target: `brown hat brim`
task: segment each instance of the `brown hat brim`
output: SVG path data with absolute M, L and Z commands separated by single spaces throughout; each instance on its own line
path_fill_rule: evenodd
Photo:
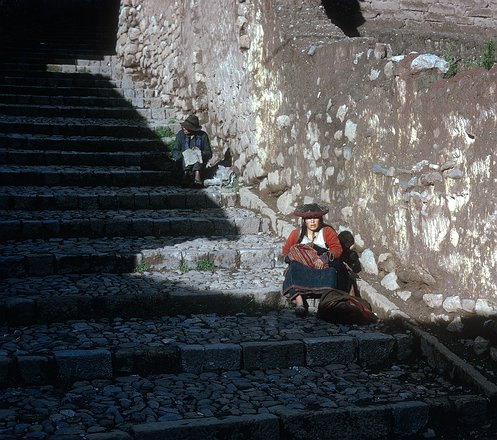
M 190 131 L 194 132 L 202 130 L 200 125 L 197 125 L 199 126 L 191 124 L 189 121 L 185 121 L 181 123 L 181 125 L 184 129 L 185 128 Z
M 294 212 L 292 215 L 303 218 L 303 219 L 316 218 L 321 218 L 329 212 L 327 211 L 317 211 L 315 212 Z
M 298 207 L 293 214 L 295 216 L 301 217 L 305 219 L 308 218 L 320 218 L 327 214 L 329 210 L 316 203 L 307 203 L 309 204 L 304 204 Z

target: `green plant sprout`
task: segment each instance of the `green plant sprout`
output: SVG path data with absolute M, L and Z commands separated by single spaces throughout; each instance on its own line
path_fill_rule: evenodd
M 199 271 L 210 271 L 208 272 L 214 273 L 215 269 L 215 264 L 213 260 L 212 260 L 208 257 L 203 257 L 197 261 L 196 270 Z
M 147 272 L 151 269 L 150 268 L 146 261 L 142 260 L 141 262 L 136 265 L 133 271 L 135 273 L 142 273 Z

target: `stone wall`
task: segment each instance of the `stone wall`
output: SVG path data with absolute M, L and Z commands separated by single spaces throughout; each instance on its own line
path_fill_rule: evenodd
M 494 31 L 494 36 L 497 28 L 497 0 L 491 0 L 486 1 L 472 0 L 361 0 L 361 10 L 368 26 L 382 26 L 388 23 L 389 27 L 397 29 L 407 28 L 411 29 L 416 28 L 425 30 L 430 29 L 438 32 L 443 31 L 469 33 Z
M 491 38 L 497 39 L 497 0 L 483 2 L 476 0 L 445 0 L 441 1 L 427 0 L 406 0 L 402 1 L 380 0 L 360 0 L 361 16 L 358 34 L 365 36 L 372 36 L 382 41 L 388 41 L 396 53 L 408 53 L 412 51 L 435 53 L 439 55 L 450 52 L 454 57 L 465 60 L 477 57 L 482 53 L 484 40 Z

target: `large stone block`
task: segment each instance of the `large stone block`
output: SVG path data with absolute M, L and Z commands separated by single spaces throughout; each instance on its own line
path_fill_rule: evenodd
M 23 256 L 0 256 L 0 278 L 13 277 L 18 276 L 22 276 L 26 275 L 25 261 Z
M 182 371 L 196 374 L 207 371 L 216 371 L 221 370 L 225 371 L 234 370 L 239 370 L 241 366 L 242 349 L 238 344 L 213 344 L 201 345 L 197 344 L 187 345 L 181 345 L 181 359 Z
M 114 368 L 117 374 L 154 374 L 177 373 L 182 372 L 181 363 L 181 354 L 179 348 L 174 345 L 165 345 L 161 347 L 147 347 L 125 348 L 118 350 L 114 355 L 115 363 Z
M 15 372 L 14 371 L 15 367 L 13 359 L 9 358 L 10 357 L 4 355 L 0 355 L 0 386 L 5 387 L 14 385 Z
M 192 218 L 190 219 L 191 229 L 193 235 L 206 235 L 208 236 L 213 234 L 215 230 L 215 223 L 218 221 L 209 219 Z
M 305 365 L 304 344 L 300 341 L 281 341 L 276 342 L 247 342 L 241 344 L 243 351 L 243 368 L 248 369 L 264 370 L 274 368 L 287 368 L 293 366 L 301 366 Z
M 407 402 L 399 402 L 391 405 L 393 420 L 393 433 L 404 436 L 410 436 L 418 433 L 421 429 L 425 427 L 428 422 L 429 416 L 429 405 L 423 402 L 417 401 L 411 401 Z
M 76 273 L 88 273 L 90 266 L 90 262 L 89 255 L 55 255 L 55 273 L 61 274 Z
M 471 395 L 467 396 L 450 397 L 456 409 L 458 421 L 465 425 L 472 426 L 480 426 L 486 423 L 488 415 L 488 400 L 480 396 Z
M 226 269 L 231 269 L 237 267 L 237 251 L 233 249 L 219 249 L 209 253 L 209 256 L 212 260 L 217 268 Z
M 377 367 L 387 365 L 391 358 L 392 357 L 395 344 L 395 340 L 393 336 L 379 333 L 365 333 L 357 335 L 358 347 L 358 361 L 361 365 L 366 366 Z
M 132 438 L 128 433 L 121 431 L 112 431 L 108 432 L 96 433 L 90 434 L 86 434 L 85 437 L 88 440 L 132 440 Z
M 28 271 L 30 275 L 34 276 L 39 275 L 48 275 L 53 274 L 54 270 L 54 259 L 52 254 L 39 254 L 35 255 L 27 255 L 27 261 Z
M 280 436 L 279 431 L 279 424 L 278 417 L 271 415 L 249 415 L 236 417 L 232 416 L 221 419 L 215 418 L 193 419 L 168 422 L 159 422 L 136 425 L 131 428 L 132 435 L 135 440 L 154 440 L 175 439 L 179 440 L 202 439 L 243 440 L 279 440 Z
M 205 346 L 204 371 L 214 371 L 221 370 L 226 371 L 235 370 L 239 370 L 241 367 L 242 349 L 240 345 L 234 344 L 224 344 L 221 343 L 217 344 L 209 344 Z
M 100 378 L 108 379 L 112 378 L 112 360 L 110 351 L 103 349 L 97 349 L 93 350 L 63 350 L 55 351 L 54 355 L 57 367 L 57 377 L 64 382 L 68 382 L 82 380 L 88 380 Z
M 354 440 L 363 439 L 387 439 L 391 429 L 391 419 L 389 407 L 384 406 L 353 408 L 345 408 L 317 411 L 298 411 L 285 408 L 278 409 L 276 414 L 280 417 L 281 429 L 280 434 L 282 438 L 305 440 L 326 439 Z
M 260 248 L 258 249 L 244 249 L 240 250 L 240 268 L 245 269 L 258 269 L 273 268 L 275 263 L 275 258 L 274 249 L 266 248 Z
M 252 217 L 239 219 L 236 222 L 237 233 L 241 235 L 254 235 L 258 234 L 261 228 L 261 219 L 258 217 Z
M 305 346 L 306 356 L 306 365 L 311 366 L 322 366 L 330 364 L 348 364 L 356 361 L 356 351 L 357 343 L 355 338 L 346 336 L 333 336 L 329 337 L 304 339 L 303 342 Z
M 29 385 L 41 385 L 50 383 L 55 379 L 56 373 L 55 362 L 54 364 L 53 359 L 47 356 L 37 355 L 26 355 L 22 356 L 18 356 L 17 360 L 20 372 L 21 378 L 24 384 Z
M 16 324 L 30 323 L 34 318 L 36 314 L 36 304 L 34 300 L 30 298 L 16 297 L 8 298 L 5 302 L 6 317 L 7 321 L 11 323 Z

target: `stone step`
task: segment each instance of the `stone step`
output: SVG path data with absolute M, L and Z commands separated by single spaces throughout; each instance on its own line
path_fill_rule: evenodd
M 39 105 L 27 104 L 0 104 L 0 115 L 17 116 L 42 117 L 55 117 L 80 118 L 105 119 L 142 120 L 142 117 L 131 107 L 125 107 L 122 101 L 122 106 L 106 107 L 72 106 Z
M 139 237 L 161 237 L 174 236 L 183 231 L 193 237 L 215 235 L 235 235 L 256 234 L 269 229 L 269 224 L 253 213 L 245 209 L 237 208 L 220 208 L 185 210 L 160 209 L 148 210 L 141 209 L 135 210 L 93 210 L 88 206 L 86 210 L 44 211 L 37 211 L 33 210 L 21 211 L 0 210 L 0 242 L 15 240 L 82 237 L 124 237 L 128 236 Z
M 109 55 L 109 51 L 99 50 L 82 49 L 78 51 L 74 50 L 66 53 L 63 49 L 55 50 L 46 50 L 42 53 L 30 52 L 24 50 L 19 52 L 16 54 L 9 54 L 4 58 L 4 62 L 8 62 L 13 70 L 15 70 L 17 65 L 23 66 L 27 64 L 31 65 L 64 64 L 73 63 L 77 60 L 92 60 L 96 61 L 100 60 L 104 57 Z
M 7 59 L 7 60 L 0 61 L 0 70 L 13 71 L 13 70 L 22 71 L 42 71 L 46 70 L 46 64 L 42 61 L 34 62 L 32 63 L 28 60 L 24 60 L 24 62 L 12 62 Z
M 114 89 L 107 87 L 57 87 L 55 90 L 53 86 L 17 85 L 0 84 L 0 94 L 13 95 L 11 94 L 24 95 L 51 96 L 93 97 L 99 97 L 116 98 L 120 97 L 119 93 Z
M 82 210 L 95 209 L 99 210 L 112 209 L 132 210 L 137 209 L 199 209 L 237 206 L 238 200 L 238 194 L 232 190 L 216 187 L 211 187 L 204 189 L 190 189 L 171 186 L 137 187 L 60 187 L 20 186 L 12 187 L 3 185 L 0 189 L 0 209 L 11 210 L 68 210 L 75 209 Z
M 142 317 L 173 316 L 179 314 L 204 313 L 239 313 L 258 312 L 269 309 L 277 309 L 286 304 L 281 295 L 284 268 L 280 267 L 272 269 L 230 269 L 212 268 L 200 263 L 190 263 L 191 269 L 175 270 L 163 272 L 137 272 L 130 274 L 81 274 L 36 276 L 21 278 L 7 278 L 0 281 L 0 325 L 30 325 L 34 323 L 65 322 L 69 320 L 123 317 L 133 318 Z M 316 299 L 310 302 L 311 312 L 316 310 Z
M 97 107 L 101 108 L 114 107 L 126 107 L 128 104 L 126 100 L 121 97 L 109 98 L 111 97 L 81 96 L 50 96 L 22 94 L 0 94 L 0 101 L 5 105 L 11 104 L 16 105 L 56 106 L 64 107 L 68 107 L 72 106 L 77 107 Z
M 64 323 L 38 324 L 19 326 L 0 327 L 0 363 L 2 367 L 0 375 L 0 386 L 37 385 L 60 382 L 65 383 L 134 374 L 193 373 L 304 367 L 322 367 L 332 364 L 346 365 L 355 363 L 364 368 L 384 368 L 395 362 L 404 361 L 415 353 L 414 338 L 406 330 L 390 328 L 382 324 L 361 327 L 331 324 L 318 319 L 312 314 L 305 319 L 297 319 L 291 309 L 252 314 L 242 313 L 221 315 L 215 314 L 190 314 L 186 311 L 176 316 L 162 316 L 155 318 L 130 318 L 114 317 L 109 319 L 73 320 Z M 39 374 L 31 374 L 35 368 Z
M 22 134 L 4 134 L 0 133 L 0 145 L 4 148 L 14 148 L 44 150 L 75 151 L 102 152 L 100 151 L 113 152 L 146 151 L 164 151 L 166 147 L 161 139 L 144 138 L 140 139 L 132 138 L 118 138 L 111 136 L 107 137 L 93 136 L 57 136 Z
M 142 138 L 157 139 L 158 137 L 151 128 L 148 127 L 144 121 L 136 120 L 104 119 L 100 118 L 96 120 L 92 118 L 78 118 L 58 117 L 46 118 L 14 117 L 4 116 L 0 118 L 0 133 L 41 135 L 50 136 L 81 136 L 102 137 L 129 138 L 144 139 Z
M 138 167 L 96 167 L 80 166 L 76 167 L 60 166 L 22 166 L 6 165 L 0 167 L 0 185 L 19 186 L 29 185 L 50 186 L 145 186 L 172 184 L 177 182 L 176 174 L 171 171 L 164 171 L 142 170 Z
M 80 73 L 74 74 L 58 72 L 6 72 L 4 71 L 0 73 L 0 85 L 25 85 L 43 87 L 49 86 L 54 87 L 82 87 L 111 88 L 115 85 L 110 79 L 101 75 L 93 75 Z
M 177 166 L 168 159 L 166 151 L 162 154 L 155 152 L 92 152 L 70 151 L 55 151 L 8 149 L 0 148 L 0 163 L 7 165 L 41 165 L 48 166 L 52 165 L 87 166 L 98 166 L 102 164 L 106 164 L 110 166 L 120 166 L 124 167 L 129 166 L 140 167 L 147 169 L 153 161 L 164 170 L 168 169 L 172 169 Z
M 19 374 L 42 381 L 44 374 L 54 374 L 68 385 L 36 385 L 4 389 L 2 396 L 5 407 L 2 411 L 3 420 L 0 433 L 5 440 L 24 438 L 49 438 L 55 440 L 85 438 L 90 440 L 204 439 L 282 440 L 286 439 L 313 440 L 319 439 L 366 440 L 394 438 L 422 438 L 422 433 L 448 433 L 450 438 L 473 438 L 454 435 L 485 424 L 491 415 L 486 399 L 466 389 L 452 385 L 427 366 L 423 359 L 402 361 L 397 359 L 381 367 L 373 368 L 358 361 L 349 361 L 350 350 L 332 350 L 341 345 L 348 348 L 349 336 L 330 336 L 325 342 L 317 338 L 275 343 L 255 341 L 236 344 L 182 345 L 176 358 L 173 348 L 166 341 L 150 352 L 121 349 L 114 361 L 106 349 L 56 351 L 53 358 L 40 355 L 20 357 Z M 111 367 L 118 366 L 123 369 L 174 368 L 177 364 L 204 370 L 199 372 L 122 375 L 113 379 Z M 379 340 L 368 340 L 368 333 L 351 337 L 357 339 L 356 353 L 364 356 L 367 350 L 373 359 Z M 331 352 L 326 365 L 294 365 L 299 361 L 315 363 L 325 362 Z M 232 364 L 248 366 L 239 370 L 233 370 Z M 77 382 L 73 378 L 80 376 L 89 378 Z M 340 362 L 332 362 L 336 354 Z
M 7 42 L 5 48 L 6 54 L 23 55 L 27 57 L 46 54 L 50 57 L 53 53 L 60 56 L 86 58 L 80 55 L 88 54 L 93 56 L 93 54 L 101 56 L 110 52 L 107 47 L 111 42 L 115 41 L 115 35 L 104 32 L 96 31 L 90 34 L 86 33 L 79 36 L 72 30 L 64 35 L 60 34 L 53 38 L 52 35 L 37 35 L 28 40 L 21 41 Z
M 201 262 L 208 263 L 219 269 L 271 269 L 281 264 L 281 242 L 268 234 L 232 236 L 227 235 L 192 238 L 181 234 L 191 234 L 191 226 L 203 227 L 204 222 L 201 220 L 196 223 L 192 221 L 173 225 L 178 227 L 177 236 L 157 238 L 151 237 L 81 238 L 59 238 L 4 242 L 0 248 L 0 278 L 60 274 L 113 273 L 132 273 L 140 270 L 155 271 L 167 271 L 194 268 Z M 172 227 L 169 221 L 164 221 L 164 228 Z

